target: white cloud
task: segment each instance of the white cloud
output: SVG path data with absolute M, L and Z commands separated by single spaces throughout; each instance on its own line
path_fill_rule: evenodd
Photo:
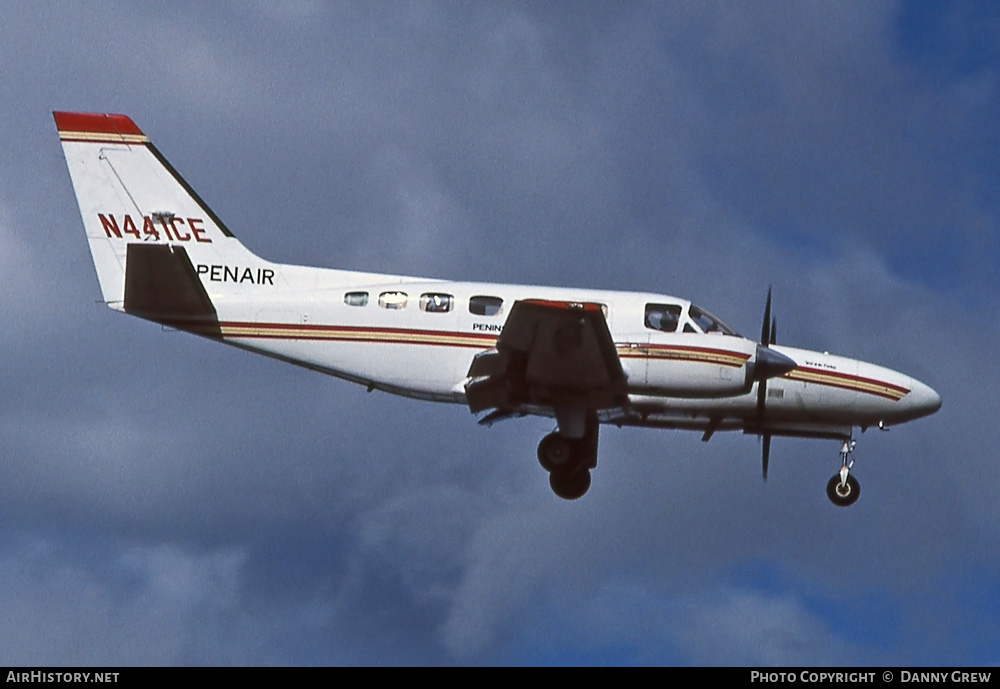
M 836 635 L 792 596 L 766 595 L 746 590 L 722 589 L 709 598 L 691 599 L 684 602 L 672 634 L 676 644 L 686 651 L 688 659 L 694 664 L 750 666 L 823 666 L 857 662 L 867 654 Z
M 241 573 L 246 556 L 236 548 L 198 554 L 172 546 L 143 546 L 128 548 L 102 562 L 103 549 L 84 557 L 57 542 L 41 541 L 6 549 L 2 556 L 2 606 L 4 613 L 0 620 L 0 659 L 7 665 L 157 665 L 207 663 L 249 663 L 255 660 L 253 630 L 243 626 L 249 621 L 235 606 L 242 594 Z

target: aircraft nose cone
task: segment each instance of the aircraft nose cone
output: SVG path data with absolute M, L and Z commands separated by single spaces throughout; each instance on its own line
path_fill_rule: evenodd
M 942 402 L 940 395 L 934 390 L 922 382 L 914 380 L 910 391 L 905 399 L 909 408 L 913 414 L 913 418 L 916 418 L 929 415 L 934 413 L 940 409 Z

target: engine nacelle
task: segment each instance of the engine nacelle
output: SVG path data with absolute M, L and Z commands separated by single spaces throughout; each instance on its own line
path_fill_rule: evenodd
M 695 398 L 715 398 L 742 395 L 750 391 L 753 381 L 749 371 L 755 359 L 756 343 L 740 337 L 686 333 L 653 335 L 648 343 L 631 346 L 627 351 L 620 350 L 620 355 L 628 364 L 630 392 L 650 395 Z

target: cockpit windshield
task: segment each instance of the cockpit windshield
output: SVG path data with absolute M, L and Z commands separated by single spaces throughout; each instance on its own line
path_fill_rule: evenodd
M 692 304 L 689 308 L 689 316 L 696 326 L 704 333 L 714 333 L 733 336 L 738 336 L 738 334 L 716 317 L 700 308 Z

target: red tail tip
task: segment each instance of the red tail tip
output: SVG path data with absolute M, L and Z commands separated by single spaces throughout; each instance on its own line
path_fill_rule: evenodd
M 143 133 L 128 116 L 117 114 L 81 113 L 63 112 L 53 112 L 54 119 L 59 132 L 78 132 L 102 134 L 137 135 L 143 135 Z

